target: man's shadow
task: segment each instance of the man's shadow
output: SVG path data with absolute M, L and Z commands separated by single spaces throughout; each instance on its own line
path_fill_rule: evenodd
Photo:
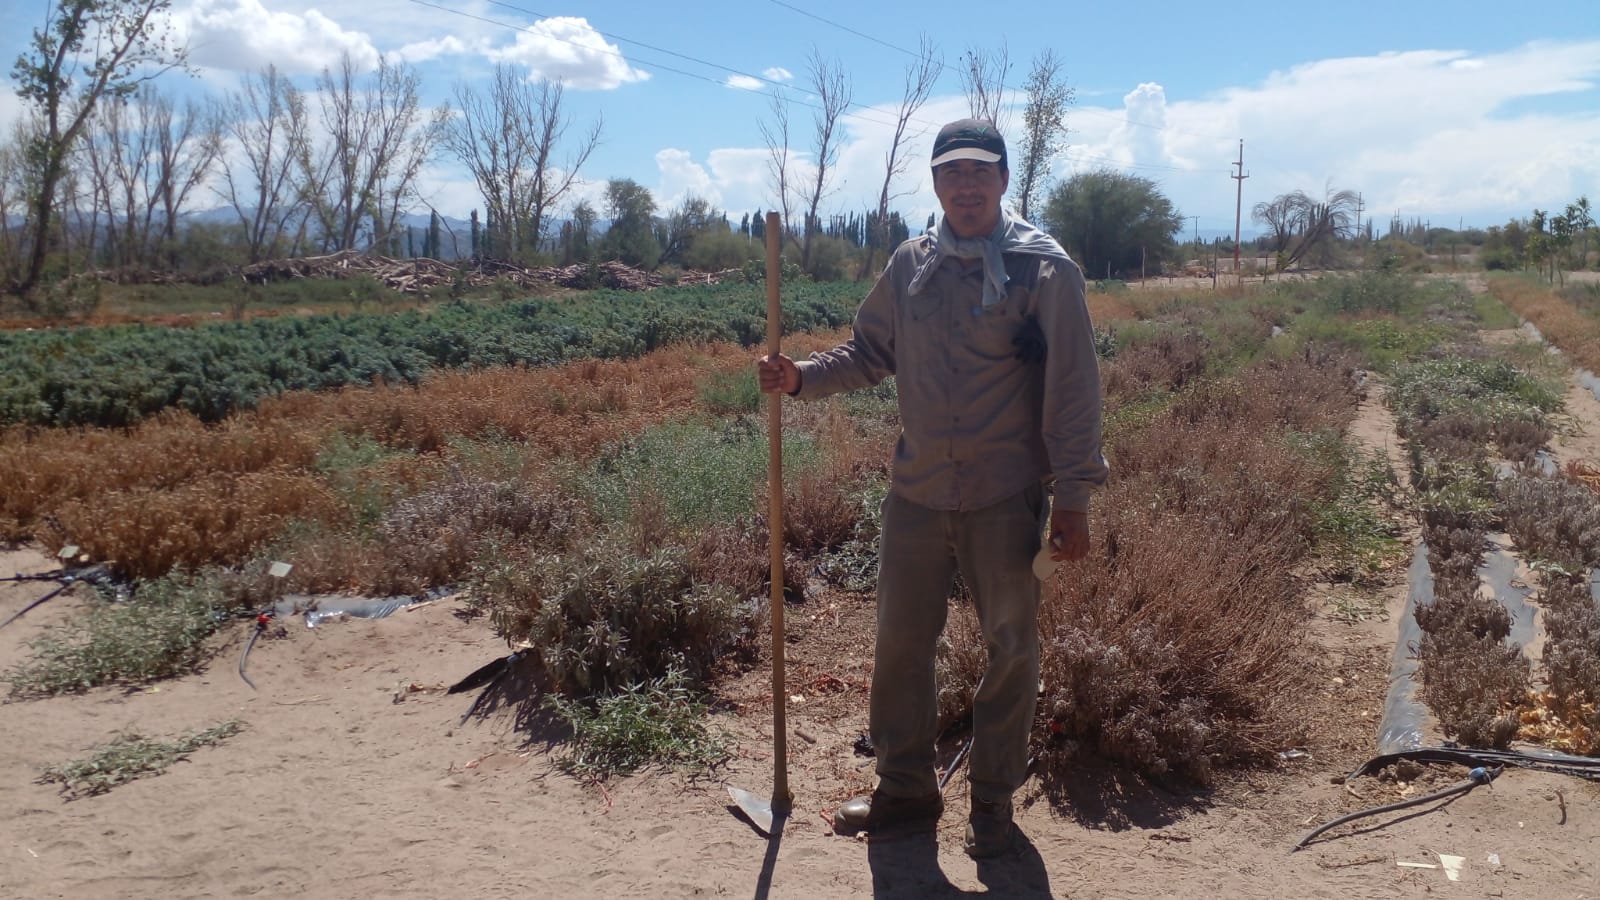
M 937 833 L 932 830 L 886 836 L 868 841 L 868 859 L 873 878 L 873 897 L 877 900 L 892 898 L 911 900 L 989 896 L 1033 900 L 1052 897 L 1048 875 L 1041 855 L 1022 830 L 1017 828 L 1011 849 L 995 858 L 977 861 L 977 879 L 988 888 L 987 892 L 966 891 L 951 883 L 939 865 Z

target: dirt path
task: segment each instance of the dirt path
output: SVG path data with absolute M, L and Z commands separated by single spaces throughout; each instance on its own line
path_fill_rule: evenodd
M 1347 788 L 1333 781 L 1371 755 L 1387 677 L 1394 612 L 1359 619 L 1318 617 L 1323 694 L 1308 700 L 1309 752 L 1205 795 L 1171 795 L 1111 773 L 1088 770 L 1057 804 L 1033 794 L 1018 814 L 1027 844 L 1013 857 L 976 866 L 958 849 L 966 785 L 952 781 L 949 812 L 937 833 L 869 843 L 830 835 L 821 814 L 870 780 L 870 766 L 850 746 L 864 729 L 871 605 L 858 597 L 815 598 L 792 614 L 791 724 L 816 740 L 791 739 L 797 812 L 780 842 L 768 844 L 729 810 L 724 782 L 764 792 L 770 785 L 770 708 L 759 670 L 724 689 L 740 709 L 717 717 L 740 741 L 734 763 L 703 782 L 666 773 L 623 779 L 600 791 L 554 769 L 548 733 L 507 706 L 460 725 L 470 699 L 441 689 L 506 650 L 481 621 L 464 620 L 451 600 L 379 621 L 332 622 L 313 631 L 291 621 L 283 638 L 260 642 L 250 660 L 255 693 L 233 671 L 244 625 L 206 673 L 136 691 L 101 689 L 78 697 L 0 704 L 0 821 L 0 896 L 40 898 L 310 897 L 880 897 L 1282 898 L 1600 897 L 1600 788 L 1580 781 L 1518 771 L 1426 815 L 1384 815 L 1293 855 L 1287 851 L 1307 830 L 1338 815 L 1454 783 L 1459 771 L 1427 772 L 1408 787 L 1359 778 Z M 164 774 L 70 803 L 36 778 L 43 767 L 75 758 L 125 728 L 165 737 L 238 717 L 248 728 L 219 747 L 199 750 Z M 62 621 L 76 601 L 63 597 L 0 631 L 0 666 L 16 661 L 45 624 Z M 1399 452 L 1382 404 L 1364 404 L 1355 435 L 1393 457 Z M 0 619 L 39 595 L 38 584 L 0 584 Z M 27 550 L 0 555 L 0 574 L 48 569 L 49 561 Z M 1457 884 L 1439 868 L 1401 867 L 1400 862 L 1439 866 L 1441 853 L 1465 859 Z M 1334 610 L 1341 586 L 1318 586 L 1322 609 Z M 1392 606 L 1404 580 L 1393 580 L 1377 606 Z

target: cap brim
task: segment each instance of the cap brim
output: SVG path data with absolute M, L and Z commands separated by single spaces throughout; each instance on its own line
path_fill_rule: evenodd
M 929 167 L 936 167 L 949 162 L 966 159 L 984 162 L 999 162 L 1002 158 L 1001 154 L 972 147 L 952 149 L 934 158 Z

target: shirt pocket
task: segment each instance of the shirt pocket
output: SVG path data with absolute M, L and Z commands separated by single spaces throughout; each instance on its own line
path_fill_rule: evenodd
M 1008 289 L 1006 297 L 987 308 L 978 305 L 969 310 L 970 330 L 970 343 L 974 352 L 982 358 L 995 360 L 1016 358 L 1018 348 L 1014 342 L 1023 327 L 1027 304 L 1028 289 L 1013 284 Z

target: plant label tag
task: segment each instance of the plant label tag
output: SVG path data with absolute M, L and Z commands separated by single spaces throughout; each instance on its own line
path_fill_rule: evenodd
M 76 545 L 66 545 L 59 550 L 57 556 L 61 559 L 68 559 L 79 553 L 80 547 Z
M 280 579 L 285 577 L 292 571 L 293 565 L 279 561 L 271 564 L 268 570 L 269 576 Z

